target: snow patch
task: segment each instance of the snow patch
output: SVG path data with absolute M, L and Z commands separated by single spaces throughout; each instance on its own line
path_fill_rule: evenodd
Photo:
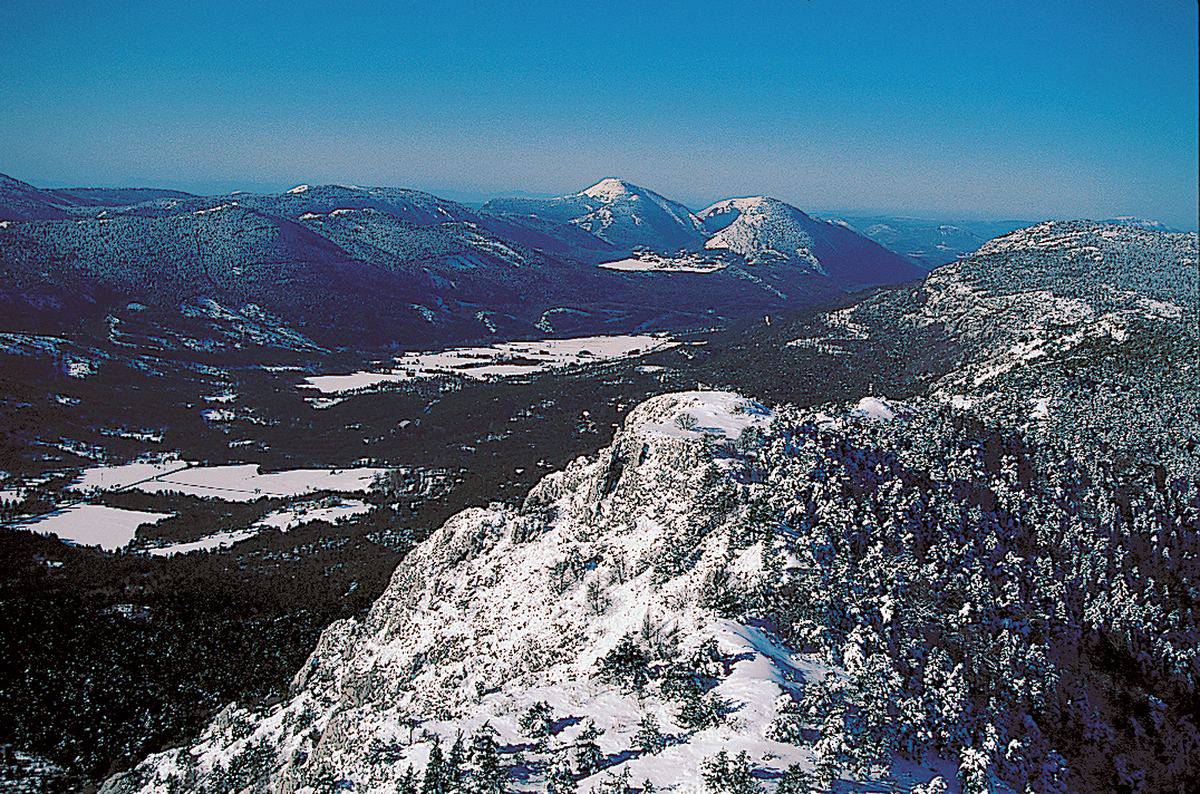
M 453 375 L 479 380 L 505 379 L 642 355 L 675 346 L 679 342 L 664 334 L 622 335 L 506 342 L 486 347 L 455 348 L 436 352 L 413 352 L 397 357 L 386 371 L 365 371 L 341 375 L 325 375 L 306 378 L 304 387 L 312 388 L 324 394 L 333 394 L 362 389 L 382 384 Z
M 56 535 L 62 540 L 74 545 L 97 546 L 106 551 L 115 551 L 128 545 L 134 538 L 138 527 L 172 517 L 169 513 L 144 512 L 92 504 L 76 504 L 23 523 L 13 525 L 19 529 L 24 529 L 43 535 Z
M 747 428 L 764 426 L 772 420 L 772 412 L 762 405 L 733 392 L 721 391 L 692 391 L 664 395 L 649 400 L 638 407 L 627 420 L 628 432 L 683 439 L 717 438 L 735 441 Z

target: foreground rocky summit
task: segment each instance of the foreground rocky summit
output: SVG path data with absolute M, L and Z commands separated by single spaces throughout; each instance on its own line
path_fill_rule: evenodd
M 821 791 L 853 782 L 937 791 L 1183 790 L 1194 775 L 1200 744 L 1192 701 L 1200 675 L 1196 595 L 1200 590 L 1200 391 L 1196 391 L 1195 237 L 1080 223 L 1043 225 L 1000 238 L 916 288 L 896 290 L 827 316 L 825 333 L 791 340 L 790 346 L 837 352 L 852 340 L 936 328 L 953 363 L 926 389 L 901 401 L 876 395 L 818 410 L 770 409 L 730 392 L 689 392 L 656 397 L 633 410 L 610 448 L 541 480 L 519 509 L 496 506 L 457 514 L 404 561 L 367 617 L 329 627 L 283 703 L 259 712 L 230 705 L 193 745 L 154 756 L 106 785 L 105 791 L 414 791 L 599 790 Z
M 755 524 L 750 494 L 765 488 L 753 459 L 774 416 L 765 407 L 730 392 L 686 392 L 652 399 L 634 410 L 611 448 L 543 479 L 520 509 L 472 509 L 459 514 L 406 559 L 365 621 L 333 624 L 294 681 L 290 701 L 263 715 L 229 707 L 195 746 L 154 756 L 132 773 L 110 782 L 106 791 L 163 790 L 328 790 L 339 785 L 359 791 L 394 791 L 427 768 L 435 743 L 448 753 L 459 735 L 495 750 L 498 786 L 535 790 L 650 780 L 657 788 L 695 784 L 703 762 L 720 751 L 746 751 L 767 773 L 814 767 L 813 749 L 794 743 L 803 683 L 841 674 L 766 623 L 739 616 L 738 593 L 766 592 L 780 572 L 796 566 L 781 538 Z M 923 771 L 905 766 L 905 780 Z

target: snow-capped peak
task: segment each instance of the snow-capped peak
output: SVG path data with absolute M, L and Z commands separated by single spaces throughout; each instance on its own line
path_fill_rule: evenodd
M 601 180 L 595 184 L 581 191 L 578 195 L 584 196 L 610 202 L 645 191 L 641 188 L 624 180 L 610 177 Z
M 688 208 L 653 191 L 616 178 L 606 178 L 576 194 L 555 200 L 577 207 L 581 212 L 568 220 L 607 241 L 623 247 L 645 246 L 656 250 L 673 251 L 683 248 L 698 248 L 703 242 L 703 223 Z
M 309 185 L 305 184 L 300 184 L 286 191 L 289 194 L 299 194 L 307 192 L 309 189 Z
M 711 236 L 705 246 L 710 249 L 727 249 L 744 257 L 751 263 L 773 261 L 793 261 L 803 263 L 819 272 L 825 272 L 813 252 L 814 242 L 811 227 L 818 223 L 800 210 L 777 199 L 765 196 L 753 196 L 720 201 L 703 210 L 699 216 Z

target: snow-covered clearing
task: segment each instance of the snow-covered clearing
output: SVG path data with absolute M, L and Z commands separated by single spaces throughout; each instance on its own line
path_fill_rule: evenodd
M 325 394 L 357 390 L 377 385 L 452 374 L 482 380 L 522 377 L 542 372 L 642 355 L 680 344 L 668 335 L 660 334 L 639 335 L 620 335 L 505 342 L 490 346 L 456 348 L 435 352 L 410 352 L 396 358 L 389 369 L 381 371 L 364 371 L 342 375 L 326 375 L 307 378 L 304 385 Z
M 262 497 L 292 497 L 323 490 L 342 492 L 364 492 L 370 489 L 376 478 L 388 470 L 380 468 L 298 469 L 267 473 L 261 473 L 258 464 L 236 464 L 210 467 L 194 466 L 136 484 L 135 489 L 151 493 L 180 493 L 198 496 L 208 496 L 230 501 L 250 501 Z
M 367 513 L 371 506 L 359 500 L 350 500 L 337 500 L 331 504 L 326 502 L 311 502 L 295 504 L 267 515 L 255 525 L 261 527 L 273 527 L 284 531 L 305 524 L 317 521 L 335 523 L 343 519 Z
M 127 545 L 134 537 L 138 527 L 168 518 L 172 514 L 136 511 L 91 504 L 76 504 L 15 526 L 44 535 L 56 535 L 62 540 L 76 545 L 97 546 L 107 551 L 114 551 Z
M 165 459 L 156 461 L 142 461 L 118 465 L 103 465 L 85 469 L 77 480 L 69 486 L 69 490 L 91 493 L 102 491 L 134 489 L 150 493 L 180 493 L 198 496 L 210 496 L 229 501 L 251 501 L 260 497 L 292 497 L 323 490 L 345 493 L 365 492 L 370 489 L 376 478 L 388 470 L 383 468 L 311 468 L 262 473 L 258 464 L 236 464 L 216 466 L 204 466 L 188 461 Z
M 302 525 L 320 520 L 334 523 L 345 518 L 363 514 L 370 510 L 370 506 L 359 500 L 324 500 L 297 504 L 271 513 L 250 527 L 212 533 L 196 540 L 149 547 L 140 550 L 155 556 L 170 556 L 197 551 L 206 551 L 225 548 L 252 537 L 269 528 L 287 531 Z
M 188 463 L 178 460 L 162 460 L 159 461 L 135 462 L 117 465 L 104 465 L 85 469 L 77 480 L 68 486 L 67 490 L 85 492 L 115 490 L 127 488 L 135 484 L 187 468 Z
M 890 421 L 898 415 L 895 406 L 886 400 L 876 397 L 867 396 L 859 400 L 854 409 L 850 411 L 850 416 L 876 421 Z
M 711 273 L 727 268 L 728 262 L 710 260 L 694 257 L 671 257 L 649 254 L 641 257 L 631 257 L 599 264 L 600 268 L 616 271 L 626 272 Z
M 184 542 L 146 548 L 142 550 L 154 556 L 172 556 L 199 550 L 211 550 L 229 547 L 236 543 L 249 538 L 257 534 L 257 529 L 242 529 L 215 533 L 190 542 Z

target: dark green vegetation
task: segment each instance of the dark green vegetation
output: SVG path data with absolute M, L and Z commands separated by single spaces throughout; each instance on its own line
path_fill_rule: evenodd
M 780 484 L 759 507 L 762 522 L 747 539 L 786 530 L 786 551 L 801 562 L 782 572 L 765 592 L 744 594 L 733 611 L 770 621 L 791 642 L 824 649 L 843 662 L 848 676 L 807 687 L 800 709 L 820 730 L 816 789 L 823 790 L 841 769 L 864 773 L 898 755 L 920 760 L 932 752 L 958 758 L 965 790 L 988 791 L 994 777 L 1021 791 L 1187 791 L 1200 757 L 1200 703 L 1196 698 L 1196 588 L 1200 578 L 1200 481 L 1193 476 L 1158 479 L 1150 468 L 1103 468 L 1059 446 L 947 412 L 923 412 L 902 423 L 864 423 L 848 432 L 826 432 L 806 421 L 779 425 L 756 456 L 767 463 L 760 476 Z

